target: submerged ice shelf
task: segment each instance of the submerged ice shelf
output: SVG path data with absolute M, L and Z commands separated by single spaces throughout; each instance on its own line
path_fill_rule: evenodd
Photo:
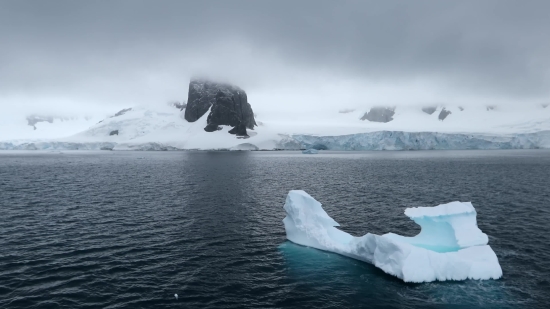
M 477 227 L 476 212 L 471 203 L 454 202 L 433 207 L 406 208 L 405 214 L 421 227 L 421 231 L 416 237 L 406 237 L 391 233 L 380 235 L 368 233 L 361 237 L 355 237 L 336 228 L 339 224 L 324 211 L 320 203 L 302 190 L 293 190 L 288 193 L 284 207 L 287 214 L 283 221 L 288 239 L 294 243 L 340 254 L 370 263 L 388 273 L 408 282 L 429 282 L 437 280 L 498 279 L 503 274 L 497 257 L 489 245 L 487 236 Z

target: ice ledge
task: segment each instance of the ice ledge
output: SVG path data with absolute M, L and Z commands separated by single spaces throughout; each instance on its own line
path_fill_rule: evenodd
M 455 202 L 435 207 L 426 207 L 410 209 L 414 212 L 440 214 L 435 216 L 425 215 L 414 217 L 414 221 L 421 226 L 422 230 L 420 234 L 414 237 L 405 237 L 391 233 L 383 235 L 367 234 L 361 237 L 355 237 L 336 228 L 339 224 L 324 211 L 321 204 L 304 191 L 294 190 L 289 192 L 284 207 L 287 214 L 283 221 L 288 239 L 295 243 L 337 253 L 373 264 L 387 273 L 395 276 L 407 282 L 428 282 L 438 280 L 497 279 L 502 276 L 502 270 L 495 254 L 488 244 L 488 237 L 477 228 L 475 208 L 469 203 Z
M 426 217 L 432 217 L 453 215 L 464 214 L 477 214 L 471 202 L 460 202 L 456 201 L 451 203 L 443 204 L 433 207 L 419 207 L 407 208 L 405 211 L 405 215 L 412 219 Z

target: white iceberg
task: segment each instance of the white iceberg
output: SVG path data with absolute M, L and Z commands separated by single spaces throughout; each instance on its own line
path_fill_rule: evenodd
M 497 279 L 503 275 L 497 257 L 489 245 L 487 236 L 477 227 L 476 212 L 471 203 L 454 202 L 433 207 L 406 208 L 405 214 L 422 227 L 420 233 L 414 237 L 406 237 L 391 233 L 379 235 L 369 233 L 361 237 L 355 237 L 336 228 L 339 224 L 324 211 L 320 203 L 302 190 L 292 190 L 288 194 L 284 208 L 288 214 L 283 221 L 288 239 L 294 243 L 340 254 L 363 261 L 371 263 L 385 272 L 400 278 L 406 282 L 430 282 L 436 280 Z

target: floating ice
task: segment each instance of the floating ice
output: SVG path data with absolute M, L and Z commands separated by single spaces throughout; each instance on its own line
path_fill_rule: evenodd
M 437 280 L 496 279 L 502 277 L 502 270 L 495 254 L 488 244 L 488 237 L 477 227 L 476 212 L 471 203 L 454 202 L 433 207 L 406 208 L 405 214 L 422 227 L 420 233 L 414 237 L 406 237 L 390 233 L 381 236 L 369 233 L 361 237 L 355 237 L 336 228 L 339 224 L 324 211 L 320 203 L 302 190 L 292 190 L 288 194 L 284 208 L 288 214 L 283 221 L 288 239 L 294 243 L 340 254 L 371 263 L 385 272 L 400 278 L 406 282 L 429 282 Z
M 303 150 L 302 153 L 305 154 L 318 154 L 318 150 L 311 148 L 309 149 Z

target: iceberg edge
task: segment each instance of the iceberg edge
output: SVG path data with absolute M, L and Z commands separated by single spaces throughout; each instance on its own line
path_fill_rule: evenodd
M 477 226 L 475 208 L 469 203 L 454 202 L 433 207 L 408 208 L 406 212 L 423 230 L 415 237 L 406 237 L 391 233 L 379 235 L 369 233 L 360 237 L 355 237 L 336 228 L 339 224 L 324 211 L 321 204 L 303 190 L 293 190 L 288 193 L 284 207 L 287 214 L 283 221 L 288 240 L 298 244 L 336 253 L 370 263 L 387 273 L 408 282 L 424 282 L 475 279 L 479 280 L 496 279 L 502 277 L 502 271 L 496 255 L 488 244 L 488 237 Z

